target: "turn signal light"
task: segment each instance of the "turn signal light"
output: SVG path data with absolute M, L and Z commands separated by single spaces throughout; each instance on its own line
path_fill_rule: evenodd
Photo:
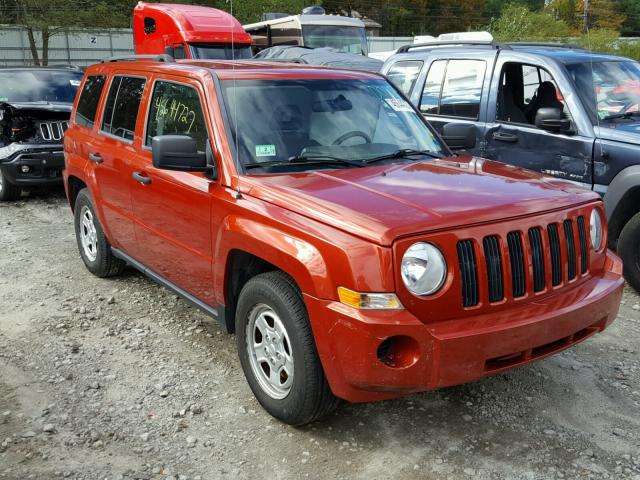
M 353 291 L 344 287 L 338 287 L 338 296 L 341 303 L 359 309 L 382 309 L 389 310 L 402 309 L 403 307 L 396 295 L 393 293 L 361 293 Z

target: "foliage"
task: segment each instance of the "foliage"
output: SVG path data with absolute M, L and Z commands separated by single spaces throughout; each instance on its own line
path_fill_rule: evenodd
M 616 3 L 612 0 L 588 0 L 588 28 L 593 28 L 613 30 L 619 30 L 626 17 L 619 13 Z M 579 24 L 584 23 L 584 4 L 585 0 L 577 0 L 575 6 L 576 18 L 579 18 Z
M 503 9 L 501 16 L 491 21 L 489 25 L 489 30 L 497 40 L 518 41 L 536 40 L 543 41 L 557 40 L 567 36 L 571 33 L 571 29 L 564 21 L 555 19 L 552 15 L 544 11 L 532 12 L 526 7 L 521 5 L 513 4 Z
M 604 52 L 609 51 L 615 46 L 619 38 L 619 32 L 614 30 L 606 29 L 599 29 L 595 30 L 590 30 L 587 34 L 582 34 L 579 40 L 579 44 L 584 48 L 595 51 L 600 51 Z

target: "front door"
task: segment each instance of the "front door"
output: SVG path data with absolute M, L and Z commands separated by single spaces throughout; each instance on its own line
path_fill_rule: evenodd
M 158 78 L 154 84 L 148 112 L 146 131 L 142 147 L 133 159 L 130 182 L 138 245 L 136 259 L 172 283 L 210 305 L 214 305 L 212 267 L 211 189 L 217 185 L 202 174 L 162 170 L 152 167 L 151 140 L 154 136 L 174 134 L 191 136 L 197 141 L 199 150 L 205 151 L 209 137 L 204 115 L 202 89 L 197 82 L 179 83 Z
M 487 123 L 484 134 L 486 146 L 483 153 L 485 157 L 540 172 L 552 176 L 581 183 L 591 189 L 592 183 L 592 156 L 594 141 L 593 135 L 585 131 L 574 119 L 571 111 L 577 108 L 569 102 L 563 94 L 562 85 L 568 90 L 566 83 L 558 82 L 556 78 L 559 73 L 535 64 L 522 63 L 501 55 L 501 61 L 497 64 L 496 72 L 501 72 L 492 86 L 492 95 L 497 97 L 488 111 Z M 536 111 L 541 108 L 559 108 L 563 116 L 571 120 L 573 130 L 569 133 L 562 133 L 546 131 L 535 126 Z

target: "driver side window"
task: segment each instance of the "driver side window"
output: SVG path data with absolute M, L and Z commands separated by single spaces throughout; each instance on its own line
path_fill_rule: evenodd
M 205 151 L 208 134 L 199 93 L 196 89 L 190 86 L 166 81 L 157 81 L 154 88 L 148 120 L 145 145 L 150 146 L 153 137 L 163 135 L 186 135 L 196 140 L 199 151 Z
M 562 117 L 572 119 L 560 90 L 550 73 L 538 66 L 509 62 L 504 65 L 501 75 L 498 96 L 496 119 L 503 122 L 510 123 L 534 125 L 537 111 L 541 108 L 557 108 L 562 112 Z

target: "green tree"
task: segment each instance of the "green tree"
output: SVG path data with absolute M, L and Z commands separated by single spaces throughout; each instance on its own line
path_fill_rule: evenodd
M 509 41 L 533 41 L 538 40 L 543 41 L 558 40 L 568 36 L 572 30 L 563 20 L 557 20 L 550 14 L 544 11 L 534 12 L 521 5 L 513 4 L 503 9 L 501 16 L 492 20 L 488 28 L 493 35 L 498 40 Z
M 620 13 L 615 2 L 611 0 L 586 0 L 588 8 L 587 11 L 587 22 L 588 28 L 601 28 L 619 31 L 626 18 Z M 580 18 L 580 21 L 584 27 L 584 23 L 585 0 L 577 0 L 575 5 L 576 17 Z

